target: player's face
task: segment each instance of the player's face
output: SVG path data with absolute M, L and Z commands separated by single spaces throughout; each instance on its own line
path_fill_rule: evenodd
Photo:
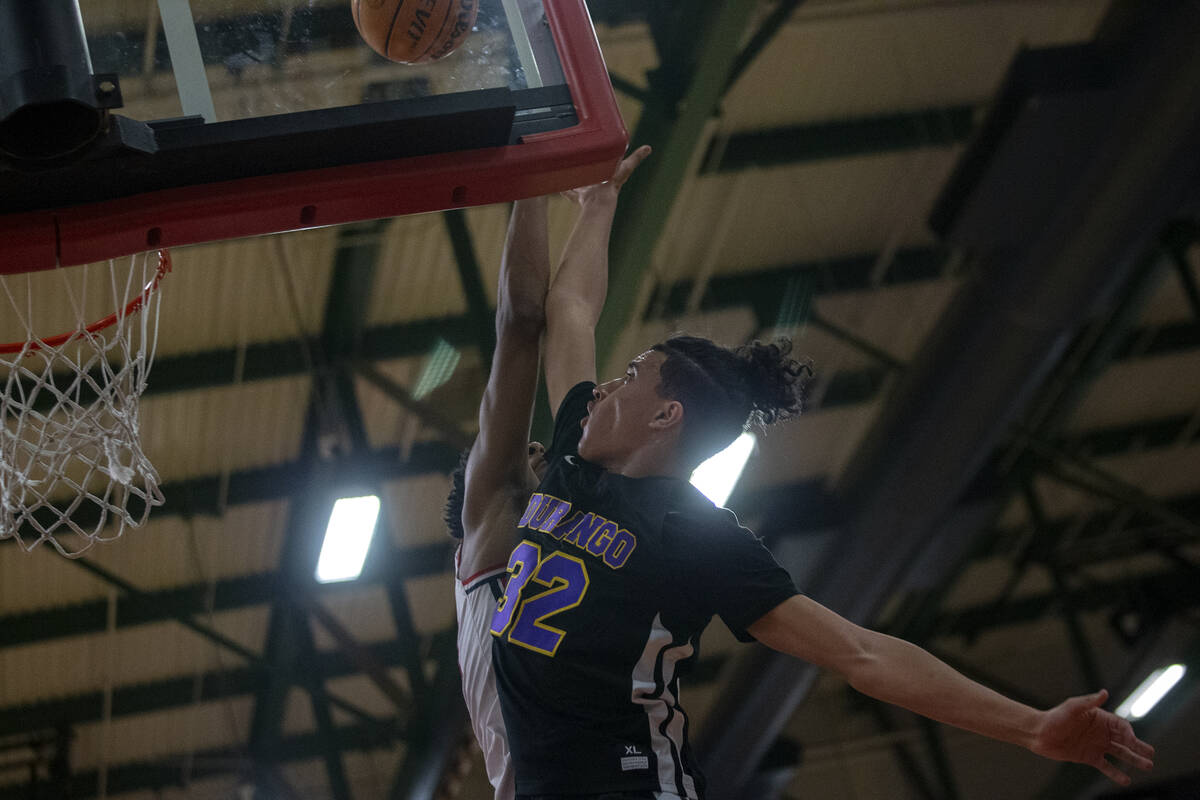
M 579 445 L 579 456 L 602 466 L 611 465 L 636 448 L 647 436 L 650 424 L 666 401 L 658 393 L 659 369 L 665 358 L 662 353 L 653 350 L 643 353 L 629 363 L 624 375 L 597 386 L 588 407 L 589 416 L 582 421 L 583 431 Z
M 540 483 L 545 473 L 547 466 L 545 455 L 545 448 L 541 443 L 534 441 L 530 441 L 528 447 L 528 463 L 532 481 L 532 486 L 535 487 Z

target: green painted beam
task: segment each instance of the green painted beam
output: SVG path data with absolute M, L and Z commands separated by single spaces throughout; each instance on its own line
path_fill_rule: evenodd
M 773 531 L 795 531 L 800 520 L 802 529 L 819 529 L 836 524 L 836 503 L 819 480 L 774 488 L 735 492 L 730 504 L 744 513 L 764 514 L 773 521 L 769 526 Z M 1059 446 L 1075 452 L 1090 452 L 1095 457 L 1109 457 L 1133 450 L 1144 451 L 1177 446 L 1188 433 L 1190 442 L 1200 441 L 1200 433 L 1191 429 L 1186 414 L 1096 430 L 1057 439 Z M 55 608 L 0 616 L 0 649 L 61 637 L 102 633 L 105 629 L 106 600 L 97 600 Z M 443 542 L 397 551 L 377 565 L 374 561 L 356 584 L 333 584 L 317 587 L 315 595 L 321 598 L 367 585 L 402 586 L 402 578 L 438 574 L 451 570 L 453 547 L 449 537 Z M 117 621 L 118 628 L 169 621 L 178 615 L 204 613 L 208 584 L 194 584 L 146 593 L 144 597 L 119 597 Z M 214 611 L 222 612 L 270 602 L 285 588 L 278 573 L 263 573 L 222 579 L 215 584 Z M 263 472 L 234 473 L 230 482 L 231 504 L 281 499 L 292 476 L 287 468 Z M 218 478 L 214 476 L 182 484 L 168 484 L 168 496 L 189 492 L 202 508 L 207 497 L 215 505 Z M 458 459 L 452 448 L 439 447 L 440 461 L 417 470 L 411 465 L 401 465 L 407 474 L 449 469 Z M 1172 507 L 1179 513 L 1200 516 L 1200 499 L 1189 495 L 1176 499 Z M 1101 514 L 1086 529 L 1102 530 L 1110 521 Z M 991 548 L 980 551 L 977 557 L 989 557 L 995 548 L 1007 548 L 1002 537 Z M 1051 526 L 1076 524 L 1072 521 L 1050 520 Z M 394 457 L 394 452 L 380 453 L 378 458 Z
M 98 722 L 103 719 L 104 693 L 98 690 L 0 708 L 0 737 L 35 730 L 62 722 L 73 726 Z M 197 702 L 195 674 L 135 684 L 114 686 L 112 698 L 112 715 L 114 719 L 192 705 Z M 238 666 L 219 671 L 206 671 L 200 677 L 199 703 L 209 703 L 252 694 L 257 686 L 260 672 L 252 667 Z M 307 670 L 324 681 L 360 673 L 356 660 L 342 650 L 319 652 L 305 662 Z M 394 640 L 363 645 L 376 661 L 387 666 L 399 666 L 406 660 L 409 650 L 405 643 Z M 383 727 L 390 729 L 402 724 L 388 717 Z
M 813 296 L 860 291 L 942 279 L 949 251 L 941 247 L 900 248 L 892 257 L 886 270 L 877 283 L 872 276 L 878 262 L 878 253 L 865 253 L 853 256 L 774 265 L 756 270 L 716 276 L 708 281 L 700 298 L 698 308 L 701 312 L 746 306 L 753 308 L 760 324 L 765 327 L 774 323 L 779 317 L 781 301 L 798 282 Z M 676 317 L 689 311 L 687 303 L 695 288 L 695 279 L 685 279 L 672 283 L 655 287 L 644 319 Z
M 780 167 L 822 160 L 853 157 L 923 148 L 948 147 L 966 142 L 972 133 L 978 108 L 971 105 L 960 105 L 760 130 L 739 133 L 711 144 L 701 174 L 760 168 Z
M 332 484 L 340 477 L 338 467 L 328 455 L 330 450 L 346 459 L 367 449 L 367 437 L 352 378 L 347 369 L 356 357 L 379 259 L 386 220 L 339 228 L 320 335 L 312 345 L 313 390 L 309 397 L 301 448 L 299 480 L 289 487 L 292 493 L 279 560 L 279 572 L 284 583 L 304 590 L 317 585 L 314 576 L 326 521 L 338 492 Z M 273 761 L 282 736 L 288 694 L 293 684 L 306 682 L 302 664 L 313 648 L 308 616 L 288 591 L 277 595 L 272 599 L 264 656 L 269 667 L 256 688 L 247 752 L 254 762 L 259 789 L 267 790 L 261 767 Z M 321 735 L 322 751 L 334 800 L 351 800 L 337 745 L 333 742 L 329 694 L 319 680 L 308 680 L 309 694 Z
M 637 314 L 637 306 L 647 266 L 711 118 L 715 113 L 740 50 L 742 37 L 759 5 L 752 0 L 696 0 L 682 9 L 699 34 L 681 28 L 673 33 L 673 40 L 659 48 L 664 62 L 651 77 L 651 93 L 631 141 L 631 146 L 651 145 L 655 151 L 625 185 L 614 222 L 610 248 L 610 275 L 607 305 L 596 332 L 598 367 L 603 374 L 621 332 Z
M 726 92 L 732 87 L 744 72 L 770 43 L 787 22 L 803 0 L 779 0 L 775 7 L 759 25 L 756 31 L 739 53 L 729 70 L 726 81 Z
M 482 271 L 476 255 L 472 237 L 463 209 L 450 209 L 441 214 L 452 246 L 461 286 L 467 305 L 476 344 L 480 350 L 480 358 L 486 372 L 490 371 L 495 345 L 495 327 L 494 312 L 490 305 L 482 277 Z
M 1069 589 L 1069 596 L 1077 611 L 1087 612 L 1110 608 L 1120 604 L 1132 593 L 1148 596 L 1170 596 L 1172 610 L 1180 611 L 1197 608 L 1200 604 L 1200 587 L 1193 570 L 1176 569 L 1142 574 L 1117 580 L 1095 581 Z M 934 636 L 958 636 L 971 638 L 980 632 L 1042 619 L 1060 607 L 1062 595 L 1056 590 L 1045 593 L 1015 598 L 1000 610 L 988 602 L 953 611 L 942 612 L 935 623 Z
M 75 726 L 103 721 L 104 697 L 102 691 L 98 690 L 44 700 L 34 703 L 0 707 L 0 737 L 53 727 L 59 723 Z M 131 685 L 115 685 L 112 697 L 112 718 L 116 719 L 196 705 L 196 676 L 190 674 Z M 221 671 L 207 671 L 200 676 L 199 702 L 212 703 L 253 694 L 257 684 L 257 671 L 247 667 L 232 667 Z M 313 674 L 325 681 L 359 674 L 358 664 L 348 653 L 335 650 L 318 653 L 305 664 Z M 363 645 L 373 659 L 387 666 L 403 666 L 410 652 L 405 643 L 393 640 Z M 689 685 L 708 684 L 718 679 L 724 656 L 706 656 L 689 677 Z M 374 726 L 380 733 L 391 736 L 416 734 L 421 731 L 406 719 L 389 718 Z M 433 635 L 433 648 L 454 648 L 454 630 Z
M 112 765 L 107 769 L 107 795 L 139 791 L 156 791 L 163 788 L 183 786 L 183 768 L 187 754 L 181 753 L 153 761 Z M 250 765 L 241 746 L 202 750 L 193 753 L 190 774 L 193 781 L 212 777 L 243 774 Z M 387 749 L 403 738 L 399 730 L 383 731 L 368 725 L 339 727 L 334 731 L 332 744 L 340 752 Z M 320 732 L 314 732 L 280 738 L 269 765 L 283 764 L 320 758 L 328 743 Z M 75 772 L 70 781 L 70 797 L 74 800 L 85 800 L 99 795 L 99 776 L 96 770 Z M 0 786 L 0 800 L 29 800 L 28 787 L 22 783 Z
M 301 608 L 292 607 L 292 612 L 301 623 L 298 627 L 298 646 L 301 662 L 306 668 L 299 670 L 301 682 L 308 690 L 311 708 L 322 745 L 322 756 L 333 797 L 337 800 L 351 800 L 351 791 L 337 738 L 337 733 L 331 713 L 331 700 L 323 676 L 306 666 L 315 662 L 317 654 L 312 631 Z

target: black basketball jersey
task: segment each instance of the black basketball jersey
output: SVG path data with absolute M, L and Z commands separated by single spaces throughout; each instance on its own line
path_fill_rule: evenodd
M 518 524 L 519 543 L 509 559 L 510 582 L 492 620 L 493 661 L 519 794 L 649 791 L 672 793 L 684 798 L 702 798 L 703 780 L 686 744 L 688 720 L 679 701 L 679 683 L 697 659 L 700 633 L 716 613 L 742 641 L 752 640 L 744 629 L 797 591 L 790 577 L 754 535 L 740 526 L 731 511 L 717 508 L 685 480 L 659 477 L 629 478 L 607 472 L 578 458 L 577 447 L 594 384 L 583 382 L 569 391 L 557 415 L 547 471 Z

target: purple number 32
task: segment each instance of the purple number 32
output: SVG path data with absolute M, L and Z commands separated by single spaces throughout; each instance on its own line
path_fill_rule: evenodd
M 580 558 L 555 551 L 542 560 L 539 545 L 527 540 L 517 546 L 512 553 L 507 568 L 510 576 L 505 593 L 498 601 L 490 629 L 493 635 L 507 638 L 509 642 L 549 656 L 554 656 L 565 635 L 564 631 L 544 623 L 546 619 L 579 605 L 587 590 L 589 581 L 584 563 Z M 542 591 L 526 597 L 527 590 L 532 591 L 531 583 L 546 588 Z

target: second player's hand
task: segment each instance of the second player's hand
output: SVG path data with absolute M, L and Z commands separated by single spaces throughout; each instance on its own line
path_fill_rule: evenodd
M 615 200 L 620 189 L 632 174 L 639 164 L 651 154 L 651 146 L 643 145 L 627 156 L 619 163 L 613 175 L 610 179 L 599 184 L 569 190 L 562 192 L 563 196 L 582 205 L 593 199 L 610 199 Z

